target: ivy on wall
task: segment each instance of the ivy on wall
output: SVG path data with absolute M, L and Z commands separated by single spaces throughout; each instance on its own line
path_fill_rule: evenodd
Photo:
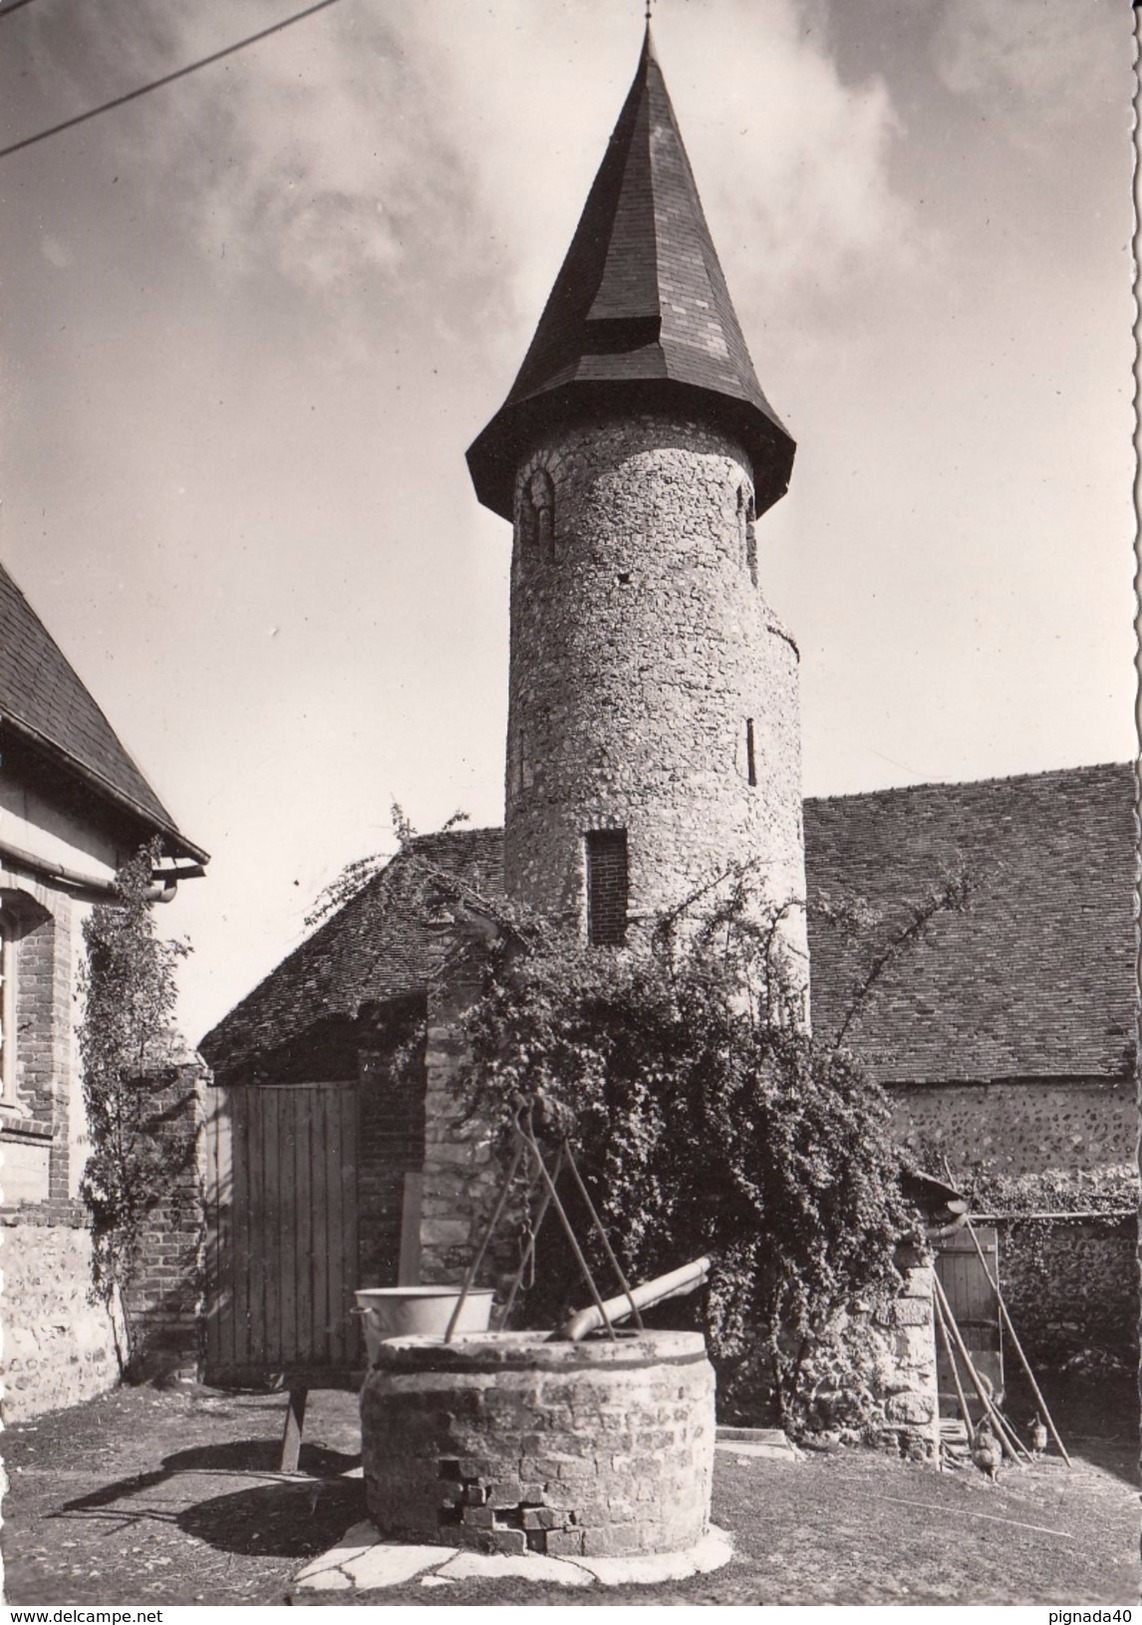
M 81 1195 L 91 1215 L 94 1293 L 112 1312 L 113 1322 L 127 1327 L 127 1347 L 117 1349 L 121 1370 L 131 1361 L 131 1336 L 123 1304 L 137 1272 L 145 1224 L 185 1165 L 186 1146 L 155 1131 L 154 1100 L 175 1034 L 176 968 L 189 949 L 188 943 L 158 938 L 148 896 L 161 851 L 158 840 L 143 848 L 121 868 L 114 881 L 115 902 L 96 906 L 82 927 L 86 953 L 79 980 L 84 1013 L 78 1031 L 83 1093 L 91 1149 L 81 1182 Z

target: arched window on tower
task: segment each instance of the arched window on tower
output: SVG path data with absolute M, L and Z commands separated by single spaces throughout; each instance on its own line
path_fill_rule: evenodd
M 747 484 L 743 483 L 739 488 L 737 494 L 739 523 L 744 549 L 744 561 L 754 587 L 758 586 L 758 574 L 755 524 L 756 520 L 756 511 L 753 493 Z
M 525 482 L 520 500 L 520 533 L 521 553 L 525 562 L 538 558 L 550 558 L 554 556 L 554 489 L 550 474 L 543 468 L 535 470 Z

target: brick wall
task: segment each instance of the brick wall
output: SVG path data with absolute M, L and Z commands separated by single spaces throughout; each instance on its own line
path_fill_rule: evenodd
M 195 1057 L 148 1076 L 148 1130 L 167 1145 L 169 1176 L 161 1202 L 148 1218 L 136 1275 L 125 1302 L 132 1345 L 131 1377 L 149 1377 L 177 1371 L 191 1374 L 199 1362 L 200 1316 L 202 1289 L 203 1204 L 199 1160 L 201 1091 L 210 1075 L 202 1062 Z
M 425 1081 L 423 1039 L 394 1063 L 393 1052 L 402 1035 L 397 1030 L 387 1035 L 371 1034 L 371 1047 L 359 1053 L 358 1222 L 358 1280 L 361 1287 L 396 1285 L 400 1257 L 405 1175 L 422 1171 L 425 1143 Z
M 16 986 L 17 1110 L 0 1113 L 4 1131 L 1 1142 L 11 1143 L 14 1187 L 10 1196 L 5 1186 L 5 1202 L 10 1206 L 27 1201 L 66 1200 L 74 1189 L 70 1175 L 69 1110 L 75 1079 L 73 1024 L 75 1019 L 73 950 L 78 927 L 77 906 L 72 898 L 30 881 L 27 888 L 9 894 L 8 909 L 18 922 L 15 946 Z
M 589 942 L 596 945 L 622 944 L 626 938 L 628 906 L 628 879 L 626 834 L 623 830 L 592 831 L 587 834 L 587 921 Z
M 425 1058 L 425 1139 L 420 1251 L 420 1276 L 425 1283 L 459 1282 L 493 1205 L 503 1175 L 494 1158 L 486 1131 L 478 1123 L 465 1120 L 457 1079 L 467 1054 L 460 1030 L 460 1016 L 475 993 L 475 985 L 458 974 L 435 986 L 429 993 Z M 483 1268 L 490 1283 L 501 1260 L 495 1245 Z
M 6 1357 L 15 1362 L 6 1377 L 17 1415 L 26 1416 L 85 1399 L 113 1385 L 120 1375 L 108 1314 L 92 1298 L 91 1243 L 88 1212 L 80 1199 L 55 1196 L 0 1212 L 4 1238 L 4 1324 Z M 171 1173 L 161 1201 L 148 1220 L 135 1279 L 124 1300 L 126 1334 L 120 1337 L 120 1348 L 131 1352 L 127 1376 L 144 1379 L 173 1371 L 192 1372 L 198 1360 L 203 1220 L 198 1162 L 199 1091 L 206 1072 L 200 1061 L 189 1060 L 149 1076 L 148 1130 L 168 1143 Z M 79 1327 L 77 1344 L 65 1327 Z

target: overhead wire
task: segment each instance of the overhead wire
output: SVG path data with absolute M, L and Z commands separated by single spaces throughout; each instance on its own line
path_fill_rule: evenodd
M 52 126 L 0 149 L 1 159 L 126 104 L 246 48 L 335 4 L 339 0 L 317 0 L 314 4 L 250 36 L 85 112 L 75 115 Z M 9 5 L 0 8 L 0 13 L 28 4 L 31 0 L 9 0 Z
M 8 0 L 8 3 L 0 5 L 0 19 L 9 14 L 31 3 L 31 0 Z

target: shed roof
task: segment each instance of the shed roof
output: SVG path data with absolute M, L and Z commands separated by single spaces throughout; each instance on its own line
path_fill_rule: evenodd
M 106 717 L 7 570 L 0 563 L 0 724 L 11 728 L 34 749 L 73 771 L 97 794 L 167 838 L 176 855 L 189 855 L 202 862 L 207 855 L 184 837 L 120 741 Z
M 971 879 L 969 910 L 936 916 L 925 939 L 894 962 L 870 995 L 846 1039 L 881 1082 L 981 1081 L 1010 1077 L 1122 1075 L 1134 1028 L 1134 773 L 1130 766 L 1112 765 L 964 784 L 932 785 L 805 801 L 804 810 L 810 900 L 863 900 L 880 919 L 851 942 L 810 914 L 812 1009 L 817 1033 L 835 1034 L 869 958 L 946 872 L 962 867 Z M 424 880 L 436 873 L 451 875 L 491 901 L 502 895 L 502 831 L 487 829 L 423 837 L 409 844 L 365 889 L 288 957 L 204 1039 L 201 1048 L 222 1083 L 276 1077 L 296 1064 L 310 1034 L 332 1019 L 355 1020 L 362 1007 L 421 993 L 442 964 L 452 937 L 427 921 Z
M 547 417 L 627 399 L 645 405 L 676 400 L 735 431 L 753 462 L 758 512 L 777 500 L 788 484 L 795 446 L 761 390 L 725 281 L 648 29 L 638 68 L 570 246 L 518 376 L 502 408 L 469 450 L 468 461 L 480 500 L 510 519 L 514 472 L 529 439 Z
M 438 876 L 452 877 L 486 898 L 502 897 L 502 831 L 495 829 L 452 831 L 413 839 L 346 904 L 295 949 L 201 1041 L 200 1049 L 221 1083 L 255 1082 L 294 1073 L 310 1054 L 312 1033 L 355 1021 L 363 1008 L 422 994 L 453 946 L 452 933 L 431 924 L 433 880 Z
M 848 1031 L 847 1040 L 881 1082 L 918 1082 L 1123 1073 L 1133 1049 L 1136 995 L 1134 966 L 1135 782 L 1132 766 L 1115 764 L 959 784 L 937 784 L 810 800 L 804 806 L 809 897 L 862 899 L 884 919 L 849 944 L 814 911 L 809 920 L 812 1013 L 817 1034 L 835 1034 L 875 951 L 944 874 L 961 868 L 971 892 L 966 911 L 938 913 L 922 939 L 891 963 Z

